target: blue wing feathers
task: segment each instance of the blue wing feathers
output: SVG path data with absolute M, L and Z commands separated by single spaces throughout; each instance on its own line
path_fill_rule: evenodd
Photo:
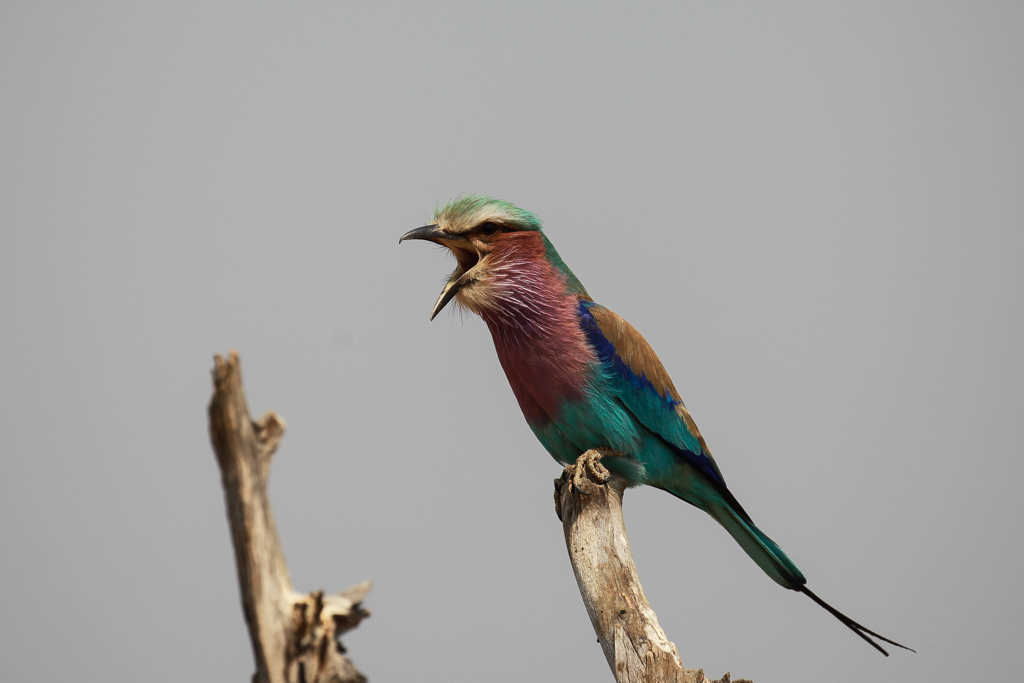
M 621 358 L 612 342 L 606 337 L 595 319 L 588 309 L 594 303 L 581 301 L 580 306 L 581 326 L 589 341 L 595 350 L 599 358 L 605 365 L 613 370 L 613 375 L 628 382 L 632 389 L 648 391 L 654 396 L 658 397 L 664 405 L 664 409 L 671 410 L 680 403 L 670 395 L 662 396 L 644 373 L 637 375 Z
M 589 301 L 580 301 L 579 316 L 581 328 L 595 352 L 608 371 L 613 389 L 617 391 L 619 400 L 639 422 L 656 435 L 680 458 L 702 473 L 731 502 L 736 501 L 725 487 L 725 481 L 713 460 L 705 450 L 698 434 L 693 433 L 676 410 L 682 402 L 673 395 L 674 389 L 659 390 L 644 371 L 635 372 L 610 339 L 590 309 L 599 305 Z M 650 348 L 644 339 L 631 328 L 619 332 L 633 335 L 629 342 L 636 347 Z M 654 372 L 663 376 L 662 384 L 668 379 L 652 351 L 651 356 L 657 364 Z

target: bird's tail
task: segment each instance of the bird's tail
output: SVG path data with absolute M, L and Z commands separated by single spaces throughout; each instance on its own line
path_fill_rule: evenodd
M 888 657 L 889 653 L 871 638 L 873 637 L 900 648 L 916 653 L 916 651 L 908 647 L 887 638 L 867 628 L 856 622 L 837 610 L 813 593 L 806 586 L 802 586 L 798 589 L 805 594 L 835 617 L 856 634 L 884 655 Z
M 895 646 L 914 652 L 912 649 L 887 638 L 861 625 L 837 610 L 808 589 L 805 577 L 779 546 L 756 527 L 745 514 L 738 513 L 729 505 L 711 505 L 709 512 L 732 536 L 752 559 L 775 581 L 786 588 L 804 593 L 855 633 L 884 655 L 888 657 L 888 652 L 872 639 L 873 637 Z
M 806 579 L 801 572 L 775 542 L 757 528 L 749 518 L 727 503 L 711 505 L 708 511 L 731 535 L 762 570 L 777 583 L 788 589 L 799 590 L 806 583 Z

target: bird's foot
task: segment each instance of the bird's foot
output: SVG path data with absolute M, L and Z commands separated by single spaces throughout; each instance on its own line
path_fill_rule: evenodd
M 574 489 L 583 495 L 590 495 L 596 492 L 598 487 L 608 482 L 612 474 L 601 462 L 602 458 L 617 455 L 609 449 L 593 449 L 585 452 L 577 459 L 576 463 L 566 468 L 570 479 L 570 491 Z
M 566 466 L 561 477 L 555 480 L 555 501 L 556 513 L 561 520 L 561 494 L 563 484 L 568 483 L 567 493 L 571 493 L 575 490 L 582 495 L 591 495 L 610 480 L 612 474 L 601 462 L 602 458 L 620 455 L 610 449 L 591 449 L 582 454 L 574 464 Z

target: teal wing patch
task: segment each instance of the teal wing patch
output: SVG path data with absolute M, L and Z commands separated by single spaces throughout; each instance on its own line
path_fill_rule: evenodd
M 580 324 L 595 352 L 611 373 L 613 384 L 620 400 L 639 422 L 662 439 L 682 458 L 724 489 L 725 482 L 719 469 L 661 362 L 649 344 L 637 330 L 615 313 L 591 301 L 581 301 L 579 305 Z

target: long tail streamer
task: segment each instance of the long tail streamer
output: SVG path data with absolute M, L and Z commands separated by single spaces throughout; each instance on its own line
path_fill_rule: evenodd
M 813 593 L 805 586 L 801 586 L 798 590 L 804 593 L 819 605 L 825 609 L 834 616 L 855 633 L 884 655 L 888 657 L 889 653 L 871 638 L 871 636 L 897 647 L 916 653 L 916 651 L 908 647 L 887 638 L 861 625 L 840 612 Z

